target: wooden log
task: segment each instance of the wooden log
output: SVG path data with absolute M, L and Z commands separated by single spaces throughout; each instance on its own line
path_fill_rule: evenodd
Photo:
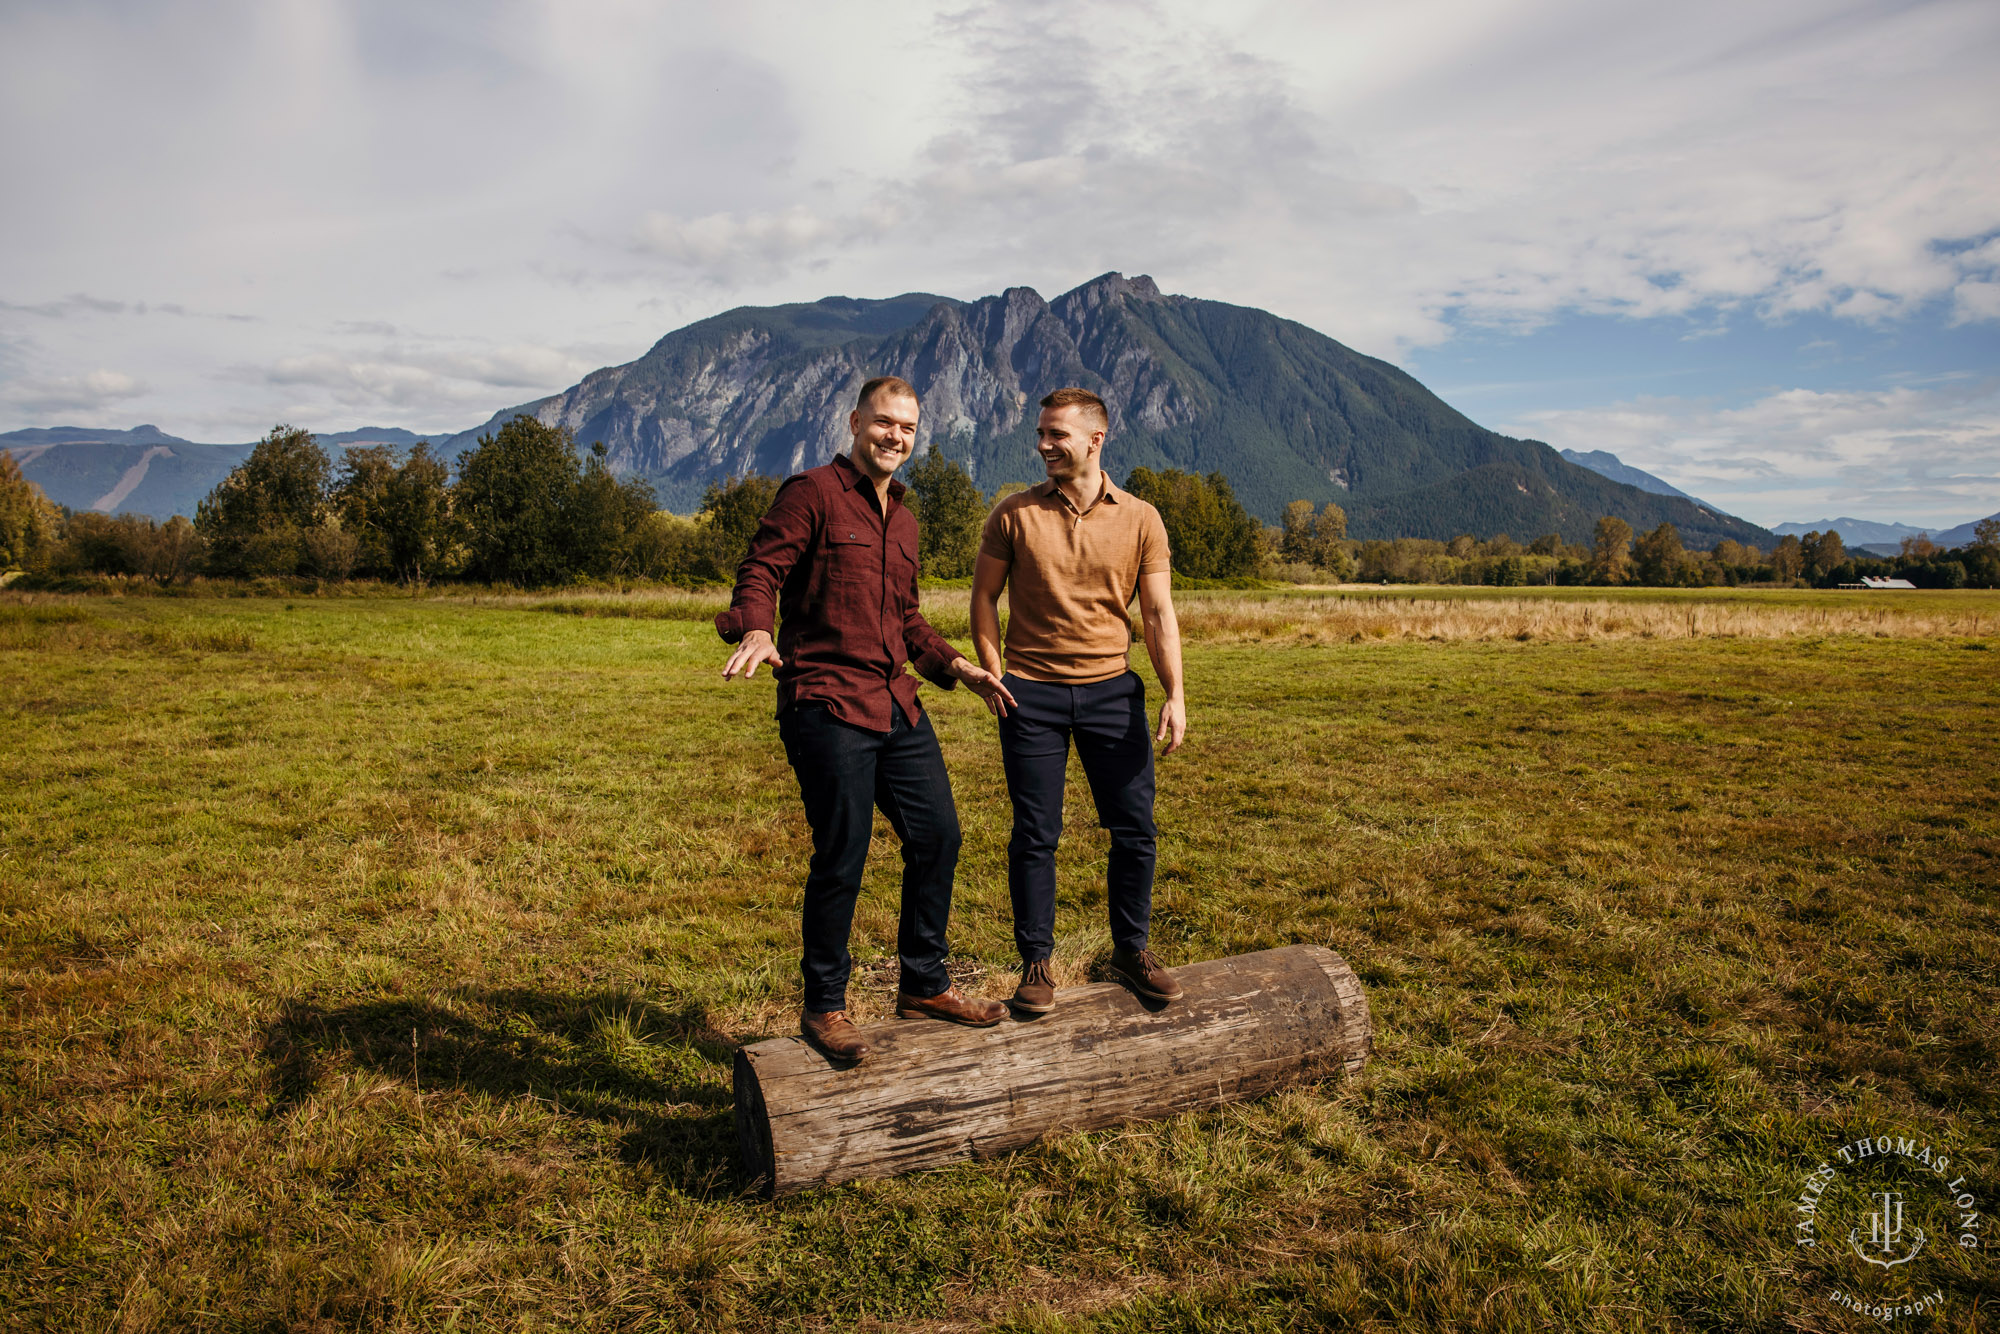
M 930 1020 L 890 1020 L 864 1029 L 874 1051 L 862 1064 L 839 1068 L 798 1036 L 773 1039 L 738 1049 L 734 1071 L 736 1121 L 746 1167 L 771 1195 L 995 1155 L 1053 1135 L 1163 1117 L 1259 1096 L 1291 1084 L 1361 1068 L 1370 1050 L 1372 1026 L 1365 993 L 1345 960 L 1318 946 L 1291 946 L 1176 968 L 1186 996 L 1168 1006 L 1143 1001 L 1121 984 L 1104 983 L 1061 990 L 1052 1014 L 981 1030 Z

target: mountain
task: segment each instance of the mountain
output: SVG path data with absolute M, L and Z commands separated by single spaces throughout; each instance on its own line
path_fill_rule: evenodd
M 75 510 L 97 509 L 109 513 L 132 511 L 163 519 L 177 513 L 192 515 L 199 500 L 251 452 L 252 445 L 197 444 L 165 433 L 150 424 L 127 430 L 93 430 L 65 427 L 21 430 L 0 434 L 0 448 L 11 453 L 25 475 L 56 502 Z
M 1837 531 L 1847 546 L 1874 544 L 1896 547 L 1903 537 L 1930 535 L 1936 540 L 1936 536 L 1925 529 L 1892 522 L 1878 522 L 1843 516 L 1809 523 L 1786 523 L 1774 525 L 1771 531 L 1778 536 L 1804 536 L 1811 532 Z M 1966 529 L 1969 538 L 1969 524 Z
M 2000 520 L 2000 512 L 1982 519 L 1971 521 L 1951 528 L 1932 532 L 1929 535 L 1934 543 L 1943 548 L 1956 548 L 1969 545 L 1976 540 L 1976 524 L 1989 520 Z
M 1696 498 L 1672 486 L 1656 476 L 1622 462 L 1615 454 L 1601 450 L 1587 452 L 1564 448 L 1560 453 L 1565 460 L 1609 478 L 1653 494 L 1679 497 L 1700 504 Z
M 482 427 L 440 443 L 448 457 L 520 411 L 573 430 L 580 443 L 604 442 L 614 471 L 648 477 L 671 508 L 689 509 L 712 479 L 755 472 L 781 475 L 824 462 L 848 441 L 844 422 L 860 383 L 873 374 L 898 374 L 916 384 L 924 403 L 917 448 L 937 448 L 964 463 L 983 489 L 1042 476 L 1032 445 L 1036 400 L 1055 387 L 1080 384 L 1106 397 L 1112 419 L 1107 466 L 1121 479 L 1136 465 L 1225 472 L 1248 509 L 1271 521 L 1291 499 L 1340 502 L 1354 537 L 1560 534 L 1584 543 L 1600 515 L 1615 514 L 1642 531 L 1671 520 L 1692 547 L 1727 538 L 1769 544 L 1768 532 L 1677 495 L 1654 495 L 1569 462 L 1543 443 L 1508 438 L 1471 423 L 1403 371 L 1265 311 L 1162 293 L 1152 279 L 1109 273 L 1048 302 L 1024 286 L 967 303 L 915 293 L 881 301 L 841 298 L 769 308 L 740 308 L 669 333 L 636 362 L 596 371 L 570 390 L 499 413 Z
M 97 430 L 70 427 L 36 428 L 0 433 L 0 449 L 11 453 L 27 478 L 37 484 L 53 500 L 74 510 L 142 513 L 162 520 L 176 513 L 192 517 L 200 500 L 250 453 L 255 444 L 199 444 L 163 432 L 151 424 L 125 430 Z M 336 449 L 354 445 L 387 444 L 403 449 L 421 437 L 395 428 L 367 428 L 317 437 L 321 446 Z
M 315 438 L 323 448 L 337 446 L 344 448 L 356 446 L 385 445 L 404 450 L 421 440 L 432 438 L 398 428 L 367 427 L 343 432 L 317 434 Z
M 1049 302 L 1025 286 L 969 302 L 918 292 L 881 300 L 841 298 L 728 312 L 669 333 L 635 362 L 597 370 L 569 390 L 498 413 L 480 428 L 433 440 L 449 460 L 520 411 L 572 430 L 581 444 L 603 442 L 615 472 L 648 478 L 669 508 L 690 510 L 713 479 L 749 473 L 784 474 L 827 461 L 849 441 L 845 421 L 859 385 L 874 374 L 903 375 L 924 399 L 918 444 L 963 462 L 983 489 L 1042 477 L 1032 434 L 1039 397 L 1062 385 L 1086 386 L 1106 398 L 1112 420 L 1106 465 L 1121 480 L 1136 466 L 1225 472 L 1247 509 L 1272 522 L 1292 499 L 1340 503 L 1355 537 L 1558 534 L 1586 543 L 1599 516 L 1616 515 L 1642 532 L 1668 520 L 1694 548 L 1727 538 L 1769 546 L 1770 533 L 1678 494 L 1657 494 L 1569 461 L 1543 443 L 1507 437 L 1475 425 L 1402 370 L 1265 311 L 1162 293 L 1150 278 L 1107 273 Z M 35 431 L 0 436 L 51 496 L 73 506 L 185 514 L 251 447 L 197 446 L 143 426 L 132 432 Z M 409 443 L 410 433 L 375 428 L 322 437 L 323 444 Z

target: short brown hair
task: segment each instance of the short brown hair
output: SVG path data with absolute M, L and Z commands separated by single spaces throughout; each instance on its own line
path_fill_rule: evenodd
M 917 392 L 909 382 L 897 376 L 888 375 L 873 378 L 865 382 L 858 394 L 855 410 L 859 411 L 866 407 L 872 397 L 879 393 L 895 396 L 907 396 L 914 400 L 918 398 Z
M 1059 388 L 1040 400 L 1040 407 L 1047 409 L 1073 406 L 1079 408 L 1086 418 L 1095 418 L 1099 429 L 1108 431 L 1108 411 L 1104 402 L 1099 396 L 1085 389 L 1074 387 Z

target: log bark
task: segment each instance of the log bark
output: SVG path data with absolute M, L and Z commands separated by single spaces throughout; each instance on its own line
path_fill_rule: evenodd
M 738 1049 L 734 1072 L 736 1121 L 745 1164 L 770 1196 L 1000 1154 L 1057 1134 L 1154 1119 L 1259 1096 L 1292 1084 L 1361 1068 L 1371 1048 L 1372 1026 L 1364 990 L 1343 958 L 1322 946 L 1294 946 L 1193 964 L 1175 971 L 1187 994 L 1167 1007 L 1143 1001 L 1121 984 L 1103 983 L 1061 990 L 1052 1014 L 981 1030 L 930 1020 L 890 1020 L 864 1029 L 874 1051 L 861 1065 L 839 1068 L 799 1037 L 776 1038 Z

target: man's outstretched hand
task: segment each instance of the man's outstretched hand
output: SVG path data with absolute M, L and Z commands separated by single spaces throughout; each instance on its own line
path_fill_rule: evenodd
M 775 647 L 771 636 L 767 631 L 753 630 L 746 633 L 727 663 L 723 675 L 727 681 L 740 675 L 746 679 L 753 676 L 760 664 L 769 663 L 773 668 L 782 665 L 782 659 Z
M 953 675 L 981 698 L 996 717 L 1006 717 L 1010 708 L 1016 707 L 1016 702 L 1000 677 L 964 658 L 954 660 L 951 670 Z

